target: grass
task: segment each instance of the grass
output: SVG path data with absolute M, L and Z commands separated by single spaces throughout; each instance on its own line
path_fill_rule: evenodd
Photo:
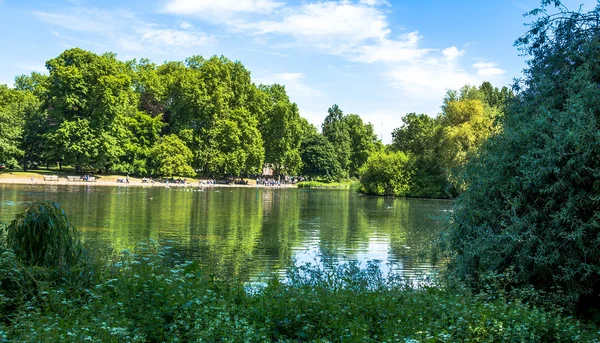
M 306 188 L 329 189 L 356 189 L 356 190 L 360 188 L 360 182 L 352 180 L 348 180 L 339 182 L 315 181 L 303 181 L 298 183 L 297 186 L 299 188 Z
M 62 266 L 58 273 L 56 265 L 29 263 L 18 255 L 19 251 L 0 243 L 0 342 L 323 342 L 594 342 L 599 343 L 600 328 L 585 324 L 556 311 L 532 307 L 513 298 L 505 298 L 500 294 L 473 294 L 459 284 L 440 280 L 424 280 L 417 285 L 397 275 L 383 275 L 378 264 L 372 262 L 362 269 L 357 262 L 323 267 L 311 265 L 292 266 L 284 281 L 274 278 L 259 286 L 250 286 L 244 282 L 202 270 L 193 261 L 183 261 L 181 256 L 168 246 L 149 241 L 141 244 L 133 251 L 126 250 L 109 256 L 82 256 L 83 262 Z M 63 211 L 44 215 L 49 221 L 47 226 L 61 226 L 71 230 Z M 38 210 L 23 213 L 20 217 L 30 220 L 44 221 Z M 48 251 L 48 247 L 63 246 L 55 239 L 36 247 L 37 251 Z
M 518 301 L 473 294 L 457 285 L 431 282 L 427 285 L 415 286 L 399 277 L 382 275 L 378 265 L 372 264 L 362 270 L 356 263 L 328 268 L 305 265 L 292 268 L 285 283 L 274 278 L 262 287 L 250 287 L 241 282 L 205 273 L 190 261 L 184 261 L 167 246 L 150 242 L 140 244 L 135 251 L 124 251 L 115 255 L 104 264 L 98 263 L 92 280 L 59 284 L 46 282 L 37 274 L 35 283 L 23 281 L 26 270 L 8 250 L 0 254 L 2 278 L 22 287 L 17 291 L 3 293 L 2 304 L 4 323 L 0 325 L 0 339 L 17 342 L 62 341 L 70 342 L 342 342 L 598 342 L 599 330 L 557 313 L 530 307 Z M 78 279 L 73 274 L 70 281 Z

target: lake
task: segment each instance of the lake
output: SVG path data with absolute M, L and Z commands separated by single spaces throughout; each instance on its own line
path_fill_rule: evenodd
M 409 277 L 430 271 L 433 267 L 423 256 L 443 227 L 443 219 L 452 205 L 451 201 L 371 197 L 345 190 L 249 188 L 205 188 L 202 192 L 196 188 L 69 186 L 47 185 L 4 185 L 0 186 L 0 222 L 6 223 L 35 200 L 49 200 L 59 202 L 65 210 L 69 219 L 80 232 L 84 243 L 97 247 L 109 247 L 117 251 L 134 248 L 137 243 L 150 239 L 174 241 L 173 246 L 187 259 L 192 259 L 212 268 L 217 267 L 243 280 L 258 280 L 264 277 L 283 274 L 292 261 L 299 263 L 334 263 L 356 260 L 362 261 L 379 260 L 384 270 L 392 270 Z

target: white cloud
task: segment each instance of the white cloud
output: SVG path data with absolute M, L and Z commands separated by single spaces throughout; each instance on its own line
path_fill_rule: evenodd
M 387 1 L 383 0 L 360 0 L 359 3 L 364 4 L 370 6 L 389 5 L 389 4 Z
M 473 68 L 477 70 L 476 71 L 477 75 L 486 78 L 491 78 L 499 76 L 505 74 L 506 71 L 498 67 L 496 63 L 488 62 L 480 62 L 473 64 Z
M 346 50 L 344 53 L 348 59 L 358 62 L 370 63 L 379 62 L 401 62 L 412 61 L 421 57 L 436 49 L 429 49 L 419 48 L 419 41 L 421 38 L 416 31 L 401 36 L 399 40 L 382 39 L 373 44 L 360 45 Z
M 193 28 L 193 25 L 188 22 L 184 21 L 180 23 L 180 28 L 183 29 L 189 29 Z
M 277 8 L 283 5 L 283 3 L 270 0 L 169 0 L 164 8 L 164 12 L 180 15 L 192 15 L 207 18 L 226 18 L 235 13 L 270 13 Z
M 67 35 L 55 30 L 51 31 L 53 35 L 61 39 L 61 45 L 66 47 L 77 46 L 94 46 L 108 51 L 115 45 L 127 51 L 142 51 L 147 50 L 164 53 L 171 52 L 175 49 L 180 50 L 208 45 L 214 41 L 214 37 L 194 29 L 190 23 L 182 22 L 176 27 L 164 27 L 145 21 L 128 12 L 120 11 L 107 11 L 99 9 L 91 9 L 79 7 L 64 8 L 60 13 L 35 12 L 35 15 L 41 20 L 55 27 L 70 31 L 72 35 Z M 77 33 L 87 33 L 86 39 L 81 39 Z M 88 34 L 94 34 L 97 36 L 92 38 Z
M 476 84 L 478 79 L 463 69 L 454 60 L 449 60 L 444 56 L 435 56 L 423 60 L 419 60 L 404 64 L 399 64 L 391 67 L 391 70 L 384 74 L 392 86 L 402 89 L 405 94 L 417 99 L 429 99 L 439 102 L 443 97 L 447 89 L 457 89 L 466 84 Z
M 285 86 L 287 93 L 292 99 L 296 97 L 313 97 L 322 95 L 322 92 L 312 87 L 305 83 L 305 76 L 303 73 L 285 72 L 283 73 L 277 73 L 261 77 L 255 78 L 256 83 L 270 84 L 275 83 L 280 84 Z
M 447 59 L 452 60 L 453 60 L 463 55 L 464 53 L 464 51 L 459 49 L 453 46 L 443 50 L 442 53 Z
M 155 46 L 174 47 L 190 47 L 207 45 L 211 42 L 212 38 L 205 33 L 194 31 L 184 31 L 172 29 L 161 29 L 149 27 L 138 29 L 136 29 L 137 37 L 143 45 L 145 43 Z
M 306 3 L 297 8 L 289 8 L 279 20 L 266 20 L 250 23 L 239 22 L 235 23 L 239 28 L 252 30 L 254 35 L 268 34 L 287 35 L 312 42 L 322 46 L 334 43 L 339 46 L 341 44 L 354 44 L 371 39 L 384 39 L 390 32 L 385 17 L 380 11 L 375 8 L 353 4 L 346 2 L 330 2 Z

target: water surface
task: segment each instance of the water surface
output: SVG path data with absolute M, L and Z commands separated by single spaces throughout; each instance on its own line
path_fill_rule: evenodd
M 55 200 L 63 206 L 71 222 L 79 229 L 86 244 L 112 248 L 116 250 L 131 249 L 139 242 L 149 239 L 176 241 L 175 247 L 187 258 L 197 260 L 208 266 L 222 268 L 228 273 L 249 281 L 275 274 L 283 274 L 291 262 L 332 262 L 380 260 L 384 269 L 391 269 L 410 277 L 431 269 L 431 265 L 423 256 L 422 251 L 427 250 L 442 228 L 441 220 L 453 203 L 443 200 L 401 199 L 363 196 L 352 191 L 261 188 L 205 188 L 202 192 L 197 189 L 84 186 L 33 185 L 0 185 L 0 222 L 6 223 L 35 200 Z

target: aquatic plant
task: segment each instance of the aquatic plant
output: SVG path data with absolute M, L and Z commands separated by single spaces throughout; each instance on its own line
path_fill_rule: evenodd
M 83 249 L 76 229 L 68 220 L 64 210 L 56 203 L 47 201 L 32 204 L 24 211 L 16 216 L 14 220 L 3 228 L 6 232 L 5 245 L 14 252 L 15 256 L 26 264 L 31 266 L 52 267 L 60 269 L 78 264 L 83 253 Z

